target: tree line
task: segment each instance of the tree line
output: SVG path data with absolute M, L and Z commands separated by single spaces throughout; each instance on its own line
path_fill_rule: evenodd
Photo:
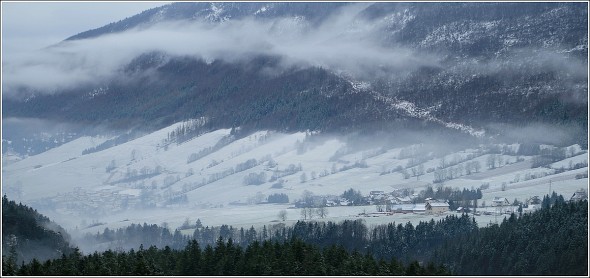
M 65 254 L 72 250 L 69 244 L 70 236 L 64 229 L 53 222 L 49 219 L 28 206 L 9 200 L 5 194 L 2 199 L 2 248 L 4 260 L 5 254 L 9 254 L 10 261 L 15 264 L 22 261 L 29 261 L 34 258 L 45 259 Z M 5 264 L 3 260 L 3 268 Z
M 360 219 L 343 221 L 339 223 L 300 221 L 289 227 L 279 224 L 247 229 L 223 225 L 219 227 L 203 227 L 199 220 L 192 237 L 154 225 L 137 225 L 87 236 L 103 246 L 116 242 L 135 242 L 140 247 L 129 251 L 116 248 L 83 256 L 78 250 L 44 263 L 37 260 L 17 266 L 10 256 L 3 256 L 3 274 L 42 275 L 137 275 L 148 274 L 171 275 L 370 275 L 410 275 L 418 273 L 425 275 L 445 274 L 478 275 L 587 275 L 587 201 L 567 203 L 563 197 L 554 193 L 543 198 L 541 210 L 530 213 L 513 214 L 498 224 L 492 224 L 479 228 L 473 217 L 450 215 L 437 221 L 401 224 L 391 223 L 369 227 Z M 288 254 L 301 254 L 297 246 L 309 251 L 299 261 Z M 143 242 L 149 242 L 154 245 L 145 250 Z M 333 252 L 341 254 L 334 260 Z M 304 262 L 313 257 L 309 265 Z
M 542 204 L 543 208 L 535 213 L 526 213 L 518 217 L 515 213 L 498 225 L 494 224 L 480 229 L 475 233 L 463 234 L 444 243 L 443 247 L 436 250 L 432 258 L 435 263 L 442 263 L 454 273 L 465 275 L 565 275 L 571 276 L 576 275 L 588 276 L 588 205 L 587 201 L 580 202 L 566 203 L 561 196 L 552 193 L 552 197 L 545 195 Z
M 306 275 L 447 275 L 451 274 L 443 267 L 432 264 L 420 265 L 416 260 L 409 264 L 403 264 L 394 259 L 388 261 L 375 259 L 372 255 L 358 252 L 348 252 L 343 247 L 334 246 L 322 249 L 298 239 L 280 242 L 276 241 L 253 242 L 245 248 L 235 244 L 230 238 L 227 242 L 219 238 L 214 246 L 210 245 L 202 248 L 196 240 L 191 240 L 182 250 L 175 250 L 169 247 L 161 248 L 151 247 L 145 250 L 142 245 L 138 250 L 132 250 L 125 252 L 114 252 L 110 250 L 100 253 L 96 252 L 85 256 L 77 250 L 68 256 L 64 255 L 60 258 L 46 261 L 42 263 L 36 259 L 15 269 L 3 269 L 3 275 L 47 275 L 54 276 L 87 275 L 103 276 L 112 275 L 246 275 L 279 275 L 283 276 Z

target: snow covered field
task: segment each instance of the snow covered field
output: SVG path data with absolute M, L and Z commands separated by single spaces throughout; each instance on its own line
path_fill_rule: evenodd
M 260 131 L 241 139 L 225 141 L 232 130 L 222 129 L 207 133 L 180 144 L 173 143 L 166 146 L 165 138 L 182 123 L 177 124 L 120 145 L 96 152 L 82 155 L 83 150 L 94 147 L 111 138 L 97 137 L 83 137 L 40 154 L 22 159 L 3 157 L 2 178 L 3 191 L 12 198 L 34 207 L 68 229 L 84 229 L 83 223 L 103 223 L 87 230 L 92 231 L 125 226 L 136 223 L 168 224 L 172 229 L 180 226 L 187 217 L 191 223 L 200 218 L 204 225 L 215 226 L 223 224 L 245 227 L 276 223 L 279 210 L 287 210 L 287 224 L 302 219 L 299 209 L 291 208 L 296 200 L 300 199 L 305 190 L 317 195 L 340 195 L 350 187 L 365 194 L 375 190 L 390 192 L 396 189 L 409 189 L 417 193 L 434 180 L 442 158 L 431 155 L 421 162 L 424 172 L 422 176 L 405 178 L 399 169 L 407 167 L 408 171 L 417 166 L 411 164 L 413 157 L 406 154 L 420 151 L 421 145 L 384 149 L 379 146 L 341 153 L 347 143 L 341 139 L 329 137 L 312 143 L 304 133 L 283 134 L 274 132 Z M 516 198 L 523 201 L 535 195 L 542 196 L 553 190 L 568 199 L 578 188 L 588 188 L 588 178 L 575 179 L 577 175 L 588 172 L 587 166 L 572 171 L 567 167 L 577 163 L 587 163 L 588 153 L 575 145 L 570 148 L 576 152 L 572 156 L 552 164 L 550 168 L 530 168 L 532 157 L 523 156 L 499 155 L 501 162 L 495 170 L 485 167 L 490 155 L 471 148 L 444 156 L 446 162 L 457 160 L 461 166 L 455 166 L 456 177 L 443 183 L 445 187 L 476 189 L 486 182 L 490 188 L 483 190 L 483 201 L 490 203 L 494 197 L 505 197 L 511 202 Z M 328 208 L 328 217 L 320 220 L 338 221 L 357 217 L 362 212 L 376 212 L 375 206 Z M 414 214 L 397 214 L 389 216 L 362 217 L 369 225 L 392 222 L 401 223 L 427 221 L 433 216 Z M 285 193 L 289 198 L 290 204 L 256 204 L 273 193 Z M 261 173 L 265 175 L 263 184 L 247 186 L 244 182 L 247 175 Z M 482 166 L 468 176 L 462 165 L 476 161 Z M 482 215 L 475 218 L 482 223 L 488 223 L 496 217 Z M 559 167 L 566 168 L 565 172 L 554 174 Z M 272 177 L 279 174 L 283 176 L 271 181 Z

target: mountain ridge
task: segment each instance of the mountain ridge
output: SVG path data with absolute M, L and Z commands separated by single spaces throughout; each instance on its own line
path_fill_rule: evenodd
M 302 131 L 307 130 L 350 130 L 365 126 L 381 126 L 391 128 L 417 126 L 425 120 L 479 134 L 496 124 L 526 125 L 535 122 L 572 127 L 579 130 L 574 141 L 581 144 L 587 141 L 587 26 L 587 3 L 374 3 L 363 6 L 344 3 L 175 3 L 148 10 L 123 20 L 67 38 L 65 42 L 79 42 L 132 29 L 147 29 L 162 22 L 182 20 L 206 22 L 207 26 L 220 26 L 228 22 L 248 18 L 277 25 L 283 17 L 296 17 L 305 25 L 303 32 L 330 25 L 329 19 L 343 20 L 345 27 L 337 30 L 336 39 L 354 40 L 364 30 L 379 37 L 374 43 L 393 53 L 405 51 L 415 57 L 392 67 L 372 64 L 362 60 L 372 55 L 361 56 L 349 64 L 361 63 L 358 70 L 363 76 L 334 67 L 309 64 L 288 64 L 287 59 L 279 54 L 253 55 L 234 60 L 155 52 L 136 54 L 132 61 L 115 70 L 115 77 L 93 84 L 66 89 L 55 93 L 34 90 L 20 96 L 21 100 L 4 97 L 4 116 L 43 118 L 91 124 L 105 123 L 118 128 L 141 125 L 156 129 L 184 119 L 210 117 L 210 129 L 242 126 L 246 128 Z M 421 55 L 431 53 L 434 58 L 431 65 L 412 62 Z M 421 113 L 418 117 L 407 112 L 409 107 Z M 336 62 L 347 58 L 336 57 Z

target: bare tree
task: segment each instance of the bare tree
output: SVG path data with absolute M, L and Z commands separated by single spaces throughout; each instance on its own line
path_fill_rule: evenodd
M 447 165 L 446 160 L 444 155 L 440 160 L 439 164 L 439 168 L 446 168 Z
M 481 163 L 478 161 L 474 161 L 473 166 L 474 169 L 477 174 L 481 168 Z
M 384 208 L 384 204 L 380 202 L 376 204 L 376 210 L 379 212 L 383 212 Z
M 470 175 L 472 173 L 472 169 L 473 165 L 472 162 L 468 162 L 464 165 L 466 166 L 464 167 L 466 175 Z
M 300 213 L 303 219 L 306 220 L 308 217 L 308 212 L 306 208 L 302 208 Z
M 306 207 L 311 206 L 313 202 L 313 198 L 314 194 L 310 191 L 306 190 L 304 190 L 302 194 L 302 200 Z
M 418 165 L 418 170 L 417 172 L 418 176 L 424 175 L 425 171 L 424 166 L 424 164 L 422 163 Z
M 301 183 L 305 183 L 307 180 L 307 176 L 305 172 L 303 173 L 302 173 L 300 177 Z
M 258 192 L 257 192 L 254 198 L 256 204 L 261 203 L 266 199 L 266 195 L 262 194 L 264 193 Z
M 325 206 L 321 206 L 317 208 L 316 211 L 317 216 L 321 218 L 325 218 L 328 214 L 328 211 L 326 207 Z
M 463 176 L 464 165 L 463 164 L 459 164 L 457 167 L 457 176 Z
M 490 154 L 487 159 L 487 167 L 490 169 L 495 169 L 496 167 L 496 154 Z
M 417 168 L 413 167 L 411 169 L 412 175 L 413 177 L 417 176 Z
M 309 219 L 313 219 L 315 210 L 313 207 L 304 208 L 307 210 L 307 214 Z
M 406 170 L 408 169 L 402 169 L 401 174 L 403 175 L 404 179 L 409 179 L 410 177 L 410 173 Z
M 279 211 L 278 216 L 280 220 L 285 221 L 287 217 L 287 211 L 283 209 L 284 210 Z

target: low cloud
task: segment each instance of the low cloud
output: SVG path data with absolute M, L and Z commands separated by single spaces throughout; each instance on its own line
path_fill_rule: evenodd
M 573 125 L 554 125 L 538 122 L 534 122 L 523 126 L 519 126 L 508 124 L 503 124 L 497 123 L 488 125 L 487 128 L 491 133 L 496 133 L 503 134 L 498 137 L 502 141 L 511 142 L 547 144 L 556 145 L 566 145 L 573 144 L 578 140 L 576 139 L 582 137 L 584 131 Z
M 436 59 L 407 48 L 382 47 L 379 32 L 383 26 L 378 22 L 365 21 L 356 16 L 367 5 L 359 4 L 349 6 L 317 26 L 300 17 L 292 17 L 269 20 L 257 20 L 253 19 L 231 20 L 218 24 L 189 21 L 164 22 L 148 28 L 133 29 L 122 33 L 106 35 L 97 38 L 62 42 L 57 45 L 38 51 L 5 56 L 4 67 L 4 92 L 9 93 L 18 88 L 26 88 L 42 92 L 53 92 L 85 84 L 99 84 L 110 79 L 124 66 L 134 58 L 143 53 L 157 51 L 173 55 L 188 55 L 210 60 L 220 59 L 230 62 L 235 62 L 261 54 L 281 57 L 282 66 L 319 66 L 360 76 L 364 75 L 369 76 L 378 70 L 410 71 L 424 65 L 433 66 L 437 64 Z
M 362 11 L 370 4 L 358 3 L 345 6 L 318 25 L 301 17 L 288 17 L 269 19 L 246 18 L 239 20 L 230 20 L 220 23 L 210 23 L 199 21 L 172 21 L 162 22 L 149 27 L 137 28 L 120 33 L 104 35 L 97 38 L 63 42 L 39 51 L 15 53 L 5 53 L 3 64 L 3 91 L 5 95 L 14 95 L 21 91 L 44 93 L 53 93 L 83 85 L 101 86 L 120 74 L 120 70 L 141 54 L 152 52 L 160 52 L 175 56 L 193 56 L 207 61 L 222 60 L 229 62 L 246 61 L 258 55 L 269 55 L 280 57 L 279 68 L 268 69 L 263 72 L 280 72 L 282 68 L 318 66 L 361 79 L 383 78 L 387 80 L 405 79 L 408 74 L 421 67 L 445 67 L 448 73 L 463 75 L 467 78 L 483 75 L 505 74 L 508 79 L 518 76 L 551 72 L 555 74 L 564 88 L 573 94 L 572 101 L 587 101 L 587 62 L 556 49 L 526 48 L 510 50 L 499 59 L 483 60 L 474 58 L 453 62 L 441 62 L 451 54 L 441 50 L 436 54 L 401 46 L 392 46 L 384 34 L 395 21 L 381 19 L 369 20 L 362 16 Z

